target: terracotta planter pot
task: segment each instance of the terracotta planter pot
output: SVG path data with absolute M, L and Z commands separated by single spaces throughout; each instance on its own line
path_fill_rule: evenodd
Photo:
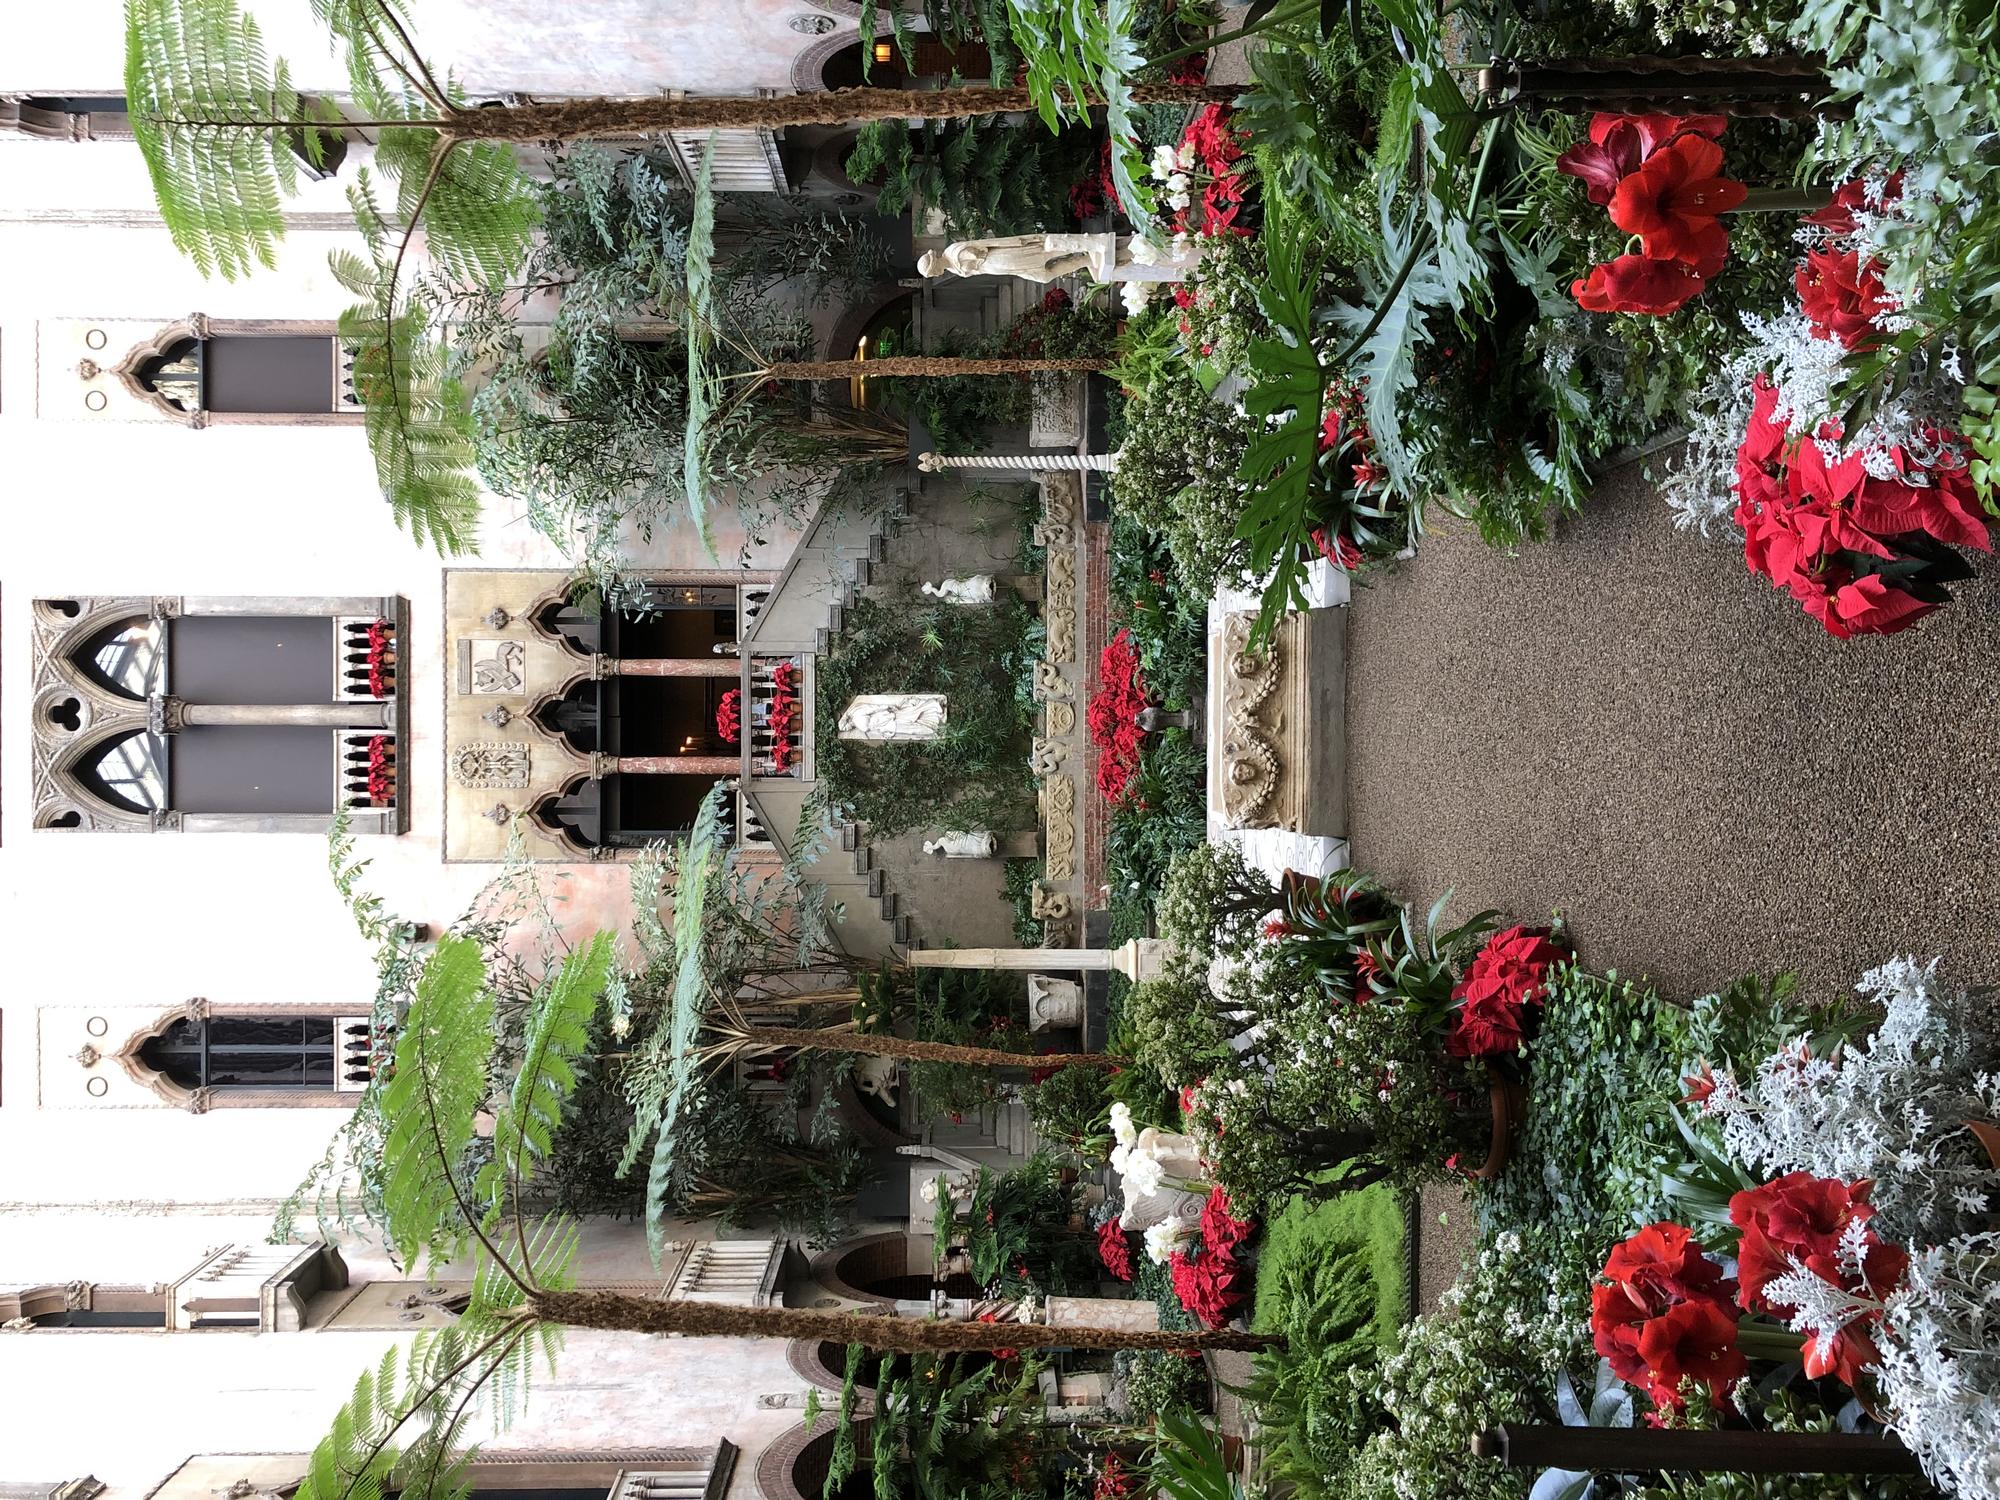
M 1487 1066 L 1491 1112 L 1491 1142 L 1486 1160 L 1470 1174 L 1476 1180 L 1489 1181 L 1497 1178 L 1511 1159 L 1515 1134 L 1527 1113 L 1527 1095 L 1526 1086 L 1508 1079 L 1490 1062 Z

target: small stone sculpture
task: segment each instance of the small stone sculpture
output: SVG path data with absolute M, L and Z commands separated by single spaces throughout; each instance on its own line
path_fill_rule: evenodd
M 996 852 L 998 842 L 992 833 L 983 831 L 946 831 L 937 839 L 923 842 L 923 853 L 951 858 L 993 858 Z
M 984 605 L 993 603 L 995 596 L 995 579 L 990 573 L 958 577 L 949 577 L 936 584 L 926 581 L 921 586 L 921 592 L 944 603 L 959 605 Z

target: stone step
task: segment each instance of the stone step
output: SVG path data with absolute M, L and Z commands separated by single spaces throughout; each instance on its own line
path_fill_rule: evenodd
M 899 945 L 908 946 L 912 940 L 913 925 L 911 917 L 906 914 L 896 917 L 890 925 L 894 941 Z
M 884 890 L 879 892 L 881 914 L 884 920 L 893 922 L 900 913 L 900 899 L 896 892 Z
M 880 869 L 872 869 L 865 873 L 867 894 L 872 898 L 880 898 L 885 894 L 886 886 L 886 872 Z
M 872 846 L 864 844 L 853 849 L 853 871 L 858 874 L 866 874 L 872 869 L 874 860 Z
M 887 537 L 878 531 L 869 537 L 869 561 L 873 563 L 887 562 Z M 904 503 L 907 504 L 907 492 L 900 492 L 903 496 Z
M 840 845 L 843 850 L 851 851 L 857 849 L 860 845 L 860 832 L 858 826 L 851 822 L 845 822 L 840 825 Z
M 823 655 L 828 654 L 831 649 L 831 631 L 823 626 L 815 630 L 815 648 L 817 653 Z

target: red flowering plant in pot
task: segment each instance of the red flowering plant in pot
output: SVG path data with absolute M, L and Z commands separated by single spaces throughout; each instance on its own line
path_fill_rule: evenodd
M 1735 462 L 1733 519 L 1743 535 L 1746 565 L 1792 597 L 1836 639 L 1899 633 L 1951 600 L 1948 585 L 1972 574 L 1956 547 L 1991 552 L 1990 519 L 1979 504 L 1968 441 L 1948 425 L 1962 400 L 1961 383 L 1943 366 L 1900 364 L 1905 321 L 1862 237 L 1863 228 L 1896 212 L 1901 184 L 1895 179 L 1844 185 L 1831 205 L 1806 219 L 1809 250 L 1795 273 L 1799 309 L 1764 324 L 1747 393 L 1747 419 Z M 1851 404 L 1843 391 L 1858 380 L 1863 398 Z M 1875 388 L 1893 370 L 1899 372 L 1887 391 Z
M 1099 660 L 1099 685 L 1086 707 L 1086 724 L 1089 740 L 1098 753 L 1097 788 L 1107 804 L 1116 807 L 1133 794 L 1139 779 L 1144 734 L 1137 717 L 1148 705 L 1148 696 L 1140 674 L 1139 658 L 1129 631 L 1121 627 L 1104 647 Z
M 1677 1411 L 1683 1403 L 1686 1381 L 1703 1386 L 1716 1401 L 1726 1401 L 1730 1390 L 1747 1372 L 1733 1299 L 1737 1286 L 1682 1225 L 1662 1221 L 1644 1228 L 1613 1250 L 1592 1293 L 1591 1328 L 1594 1346 L 1620 1379 L 1644 1389 L 1661 1411 Z
M 1612 223 L 1634 238 L 1633 248 L 1574 281 L 1571 293 L 1586 311 L 1666 316 L 1700 294 L 1727 262 L 1729 237 L 1718 216 L 1743 204 L 1748 189 L 1723 175 L 1724 154 L 1719 143 L 1727 121 L 1721 116 L 1626 115 L 1599 113 L 1590 122 L 1587 140 L 1569 148 L 1557 161 L 1558 170 L 1583 180 L 1589 201 L 1605 207 Z
M 1309 534 L 1314 552 L 1343 571 L 1353 572 L 1369 561 L 1392 558 L 1414 544 L 1412 508 L 1390 489 L 1378 446 L 1365 415 L 1367 381 L 1336 378 L 1327 387 L 1318 446 L 1315 503 L 1320 522 Z

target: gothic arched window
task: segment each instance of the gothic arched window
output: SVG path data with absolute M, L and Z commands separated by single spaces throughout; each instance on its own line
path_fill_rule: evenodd
M 183 1089 L 271 1088 L 334 1089 L 349 1045 L 357 1047 L 353 1064 L 365 1082 L 368 1053 L 365 1025 L 359 1038 L 344 1037 L 331 1015 L 272 1015 L 256 1016 L 224 1015 L 194 1019 L 182 1017 L 141 1045 L 138 1055 L 143 1063 Z

